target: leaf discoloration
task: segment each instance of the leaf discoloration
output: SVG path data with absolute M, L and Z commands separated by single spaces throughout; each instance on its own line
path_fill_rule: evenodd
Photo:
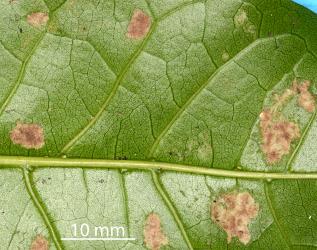
M 25 124 L 18 122 L 16 126 L 10 133 L 10 137 L 11 141 L 15 144 L 21 145 L 23 147 L 27 149 L 39 149 L 43 147 L 45 143 L 44 140 L 44 133 L 43 129 L 40 125 L 36 124 Z
M 230 58 L 230 54 L 229 56 L 228 52 L 224 51 L 222 55 L 222 60 L 223 62 L 227 62 Z
M 300 138 L 300 129 L 296 123 L 285 120 L 281 120 L 275 121 L 274 118 L 274 113 L 270 110 L 264 110 L 260 115 L 260 125 L 262 137 L 262 150 L 266 156 L 268 164 L 273 164 L 278 162 L 285 155 L 289 154 L 292 141 L 296 139 Z
M 304 109 L 308 112 L 314 112 L 315 110 L 316 103 L 315 98 L 309 91 L 310 83 L 311 85 L 310 81 L 306 80 L 305 81 L 300 84 L 299 84 L 295 81 L 294 80 L 293 87 L 295 91 L 296 89 L 299 94 L 298 101 L 298 105 Z
M 30 250 L 48 250 L 49 248 L 49 243 L 47 239 L 43 236 L 41 235 L 37 235 L 33 241 L 32 242 L 30 248 Z
M 262 138 L 262 150 L 266 157 L 268 164 L 274 164 L 280 161 L 284 155 L 290 154 L 292 140 L 299 139 L 301 135 L 299 126 L 295 123 L 288 120 L 282 116 L 280 110 L 293 98 L 297 98 L 298 105 L 308 112 L 315 112 L 315 98 L 309 91 L 310 82 L 306 80 L 300 84 L 294 79 L 292 87 L 287 89 L 280 95 L 274 95 L 275 103 L 271 107 L 264 110 L 260 115 L 260 127 Z
M 241 8 L 237 13 L 237 14 L 234 18 L 235 25 L 239 27 L 240 26 L 246 25 L 244 24 L 248 21 L 248 17 L 247 14 L 245 10 L 241 10 Z
M 45 26 L 49 19 L 48 13 L 42 12 L 36 12 L 27 16 L 27 23 L 36 28 L 41 28 L 39 27 Z
M 135 10 L 133 14 L 130 22 L 128 26 L 127 37 L 131 39 L 140 39 L 144 38 L 147 34 L 150 28 L 151 24 L 151 20 L 149 16 L 141 10 Z
M 242 193 L 233 192 L 221 196 L 214 200 L 211 206 L 211 214 L 212 220 L 224 230 L 227 234 L 227 240 L 230 244 L 232 237 L 236 237 L 245 245 L 249 242 L 251 238 L 251 234 L 249 230 L 248 226 L 252 219 L 256 218 L 259 210 L 259 206 L 249 192 L 240 192 Z
M 205 144 L 199 146 L 197 150 L 197 156 L 199 160 L 204 161 L 212 158 L 213 153 L 212 146 L 210 144 L 206 143 L 203 143 Z
M 144 240 L 146 247 L 152 250 L 158 250 L 163 246 L 168 244 L 168 240 L 167 238 L 162 231 L 161 226 L 161 221 L 159 217 L 156 213 L 152 213 L 148 215 L 144 229 Z

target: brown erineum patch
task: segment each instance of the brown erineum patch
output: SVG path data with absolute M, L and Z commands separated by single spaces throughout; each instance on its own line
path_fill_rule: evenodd
M 262 138 L 262 150 L 266 157 L 268 164 L 274 164 L 281 160 L 283 156 L 289 154 L 293 140 L 300 138 L 300 128 L 296 123 L 289 121 L 283 117 L 280 111 L 289 101 L 292 98 L 297 98 L 298 105 L 308 112 L 314 112 L 316 104 L 315 102 L 315 98 L 309 91 L 310 81 L 306 80 L 299 84 L 295 79 L 292 87 L 287 89 L 280 95 L 274 95 L 275 103 L 269 108 L 265 108 L 260 115 L 260 127 Z
M 135 10 L 128 26 L 127 37 L 133 39 L 139 39 L 144 38 L 147 34 L 150 28 L 151 24 L 151 20 L 149 16 L 141 10 Z
M 227 240 L 229 244 L 233 237 L 238 237 L 239 241 L 245 244 L 249 243 L 251 236 L 248 226 L 252 219 L 256 218 L 259 210 L 259 206 L 249 192 L 243 192 L 239 193 L 233 192 L 221 196 L 214 200 L 211 206 L 211 216 L 212 220 L 224 230 L 227 234 Z
M 30 248 L 30 250 L 48 250 L 49 248 L 49 243 L 47 239 L 43 236 L 41 235 L 37 235 L 33 241 L 32 242 Z
M 162 231 L 161 227 L 161 223 L 160 219 L 158 215 L 154 213 L 150 213 L 152 214 L 149 214 L 146 220 L 146 223 L 144 227 L 144 242 L 147 248 L 151 249 L 152 250 L 158 250 L 163 246 L 168 244 L 168 240 L 167 238 Z
M 278 162 L 282 157 L 290 152 L 291 144 L 294 139 L 300 138 L 300 129 L 296 123 L 285 120 L 281 120 L 275 121 L 274 113 L 270 110 L 264 110 L 260 115 L 260 126 L 262 137 L 262 149 L 266 157 L 269 164 L 273 164 Z
M 298 105 L 300 106 L 308 112 L 314 112 L 315 110 L 316 102 L 315 98 L 309 91 L 310 81 L 306 80 L 299 84 L 296 82 L 298 81 L 294 81 L 293 84 L 293 89 L 297 91 L 299 94 L 298 101 Z
M 10 133 L 10 137 L 11 141 L 15 144 L 21 145 L 23 147 L 27 149 L 39 149 L 43 147 L 45 143 L 44 140 L 44 134 L 43 129 L 40 125 L 36 124 L 25 124 L 18 122 L 16 126 Z
M 39 28 L 43 26 L 45 26 L 49 19 L 48 13 L 40 12 L 34 12 L 36 13 L 32 13 L 27 16 L 27 21 L 30 25 L 34 27 Z

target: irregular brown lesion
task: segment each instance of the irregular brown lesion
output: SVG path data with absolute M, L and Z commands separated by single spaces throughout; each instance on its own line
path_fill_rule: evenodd
M 49 248 L 49 243 L 47 239 L 43 236 L 41 235 L 37 235 L 32 242 L 30 248 L 30 250 L 48 250 Z
M 309 89 L 311 82 L 307 80 L 304 81 L 300 84 L 298 84 L 296 80 L 293 83 L 293 89 L 298 92 L 299 96 L 298 101 L 298 105 L 300 106 L 308 112 L 314 112 L 316 107 L 316 100 L 314 96 L 309 92 Z
M 147 248 L 153 250 L 158 250 L 163 246 L 168 244 L 168 240 L 161 228 L 161 221 L 159 216 L 155 213 L 150 213 L 147 218 L 145 223 L 144 230 L 144 242 Z
M 23 147 L 27 149 L 39 149 L 43 147 L 45 143 L 44 138 L 44 133 L 43 129 L 40 125 L 36 124 L 26 124 L 19 122 L 17 122 L 16 126 L 10 133 L 10 137 L 11 141 L 15 144 L 21 145 Z
M 275 114 L 270 110 L 264 110 L 260 115 L 260 125 L 262 136 L 262 149 L 266 157 L 269 164 L 273 164 L 279 161 L 282 157 L 290 152 L 291 144 L 293 140 L 300 138 L 300 129 L 296 123 L 281 119 L 282 120 L 275 120 Z
M 149 31 L 151 24 L 151 19 L 146 13 L 141 10 L 137 9 L 138 10 L 135 10 L 130 21 L 126 35 L 128 38 L 133 39 L 141 39 L 145 37 Z
M 299 84 L 295 79 L 292 86 L 284 91 L 281 95 L 276 94 L 274 97 L 274 104 L 270 107 L 265 108 L 260 115 L 260 128 L 262 139 L 262 144 L 261 148 L 269 164 L 274 164 L 280 161 L 282 157 L 289 154 L 291 149 L 291 145 L 293 141 L 300 138 L 301 134 L 299 126 L 294 121 L 290 121 L 281 114 L 281 111 L 286 104 L 293 98 L 297 98 L 298 105 L 308 112 L 315 112 L 315 98 L 309 91 L 310 82 L 306 80 Z
M 259 206 L 249 192 L 233 192 L 222 195 L 213 201 L 211 205 L 211 217 L 214 222 L 224 230 L 227 234 L 227 240 L 229 244 L 233 237 L 237 237 L 241 243 L 246 244 L 250 242 L 251 238 L 251 234 L 248 227 L 252 219 L 256 218 L 258 214 L 259 210 Z
M 39 27 L 45 26 L 49 19 L 49 17 L 48 13 L 42 12 L 35 12 L 28 15 L 27 16 L 27 23 L 36 28 L 41 28 Z

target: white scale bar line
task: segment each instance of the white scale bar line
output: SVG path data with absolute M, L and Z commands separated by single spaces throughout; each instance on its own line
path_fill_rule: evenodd
M 61 240 L 66 241 L 133 241 L 137 239 L 135 238 L 78 238 L 74 237 L 76 238 L 61 238 Z

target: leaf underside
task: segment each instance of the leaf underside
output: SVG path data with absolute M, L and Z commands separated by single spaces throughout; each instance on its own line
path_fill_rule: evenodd
M 51 249 L 146 249 L 143 232 L 147 216 L 153 212 L 160 217 L 162 230 L 169 241 L 162 249 L 317 249 L 317 202 L 316 153 L 317 126 L 316 113 L 305 111 L 292 101 L 283 110 L 283 115 L 298 125 L 301 132 L 300 138 L 292 142 L 290 151 L 276 164 L 270 165 L 261 149 L 261 135 L 259 131 L 259 114 L 272 104 L 273 97 L 291 86 L 294 79 L 310 81 L 310 91 L 317 94 L 317 15 L 287 0 L 211 0 L 201 1 L 179 0 L 108 0 L 96 1 L 74 0 L 0 0 L 0 242 L 0 249 L 29 249 L 37 235 L 45 236 Z M 236 237 L 228 244 L 226 232 L 211 220 L 210 204 L 222 194 L 234 191 L 249 192 L 259 206 L 259 214 L 249 224 L 251 240 L 244 246 Z M 135 237 L 136 241 L 61 241 L 62 237 L 72 237 L 71 224 L 97 226 L 122 226 L 126 228 L 126 237 Z M 39 149 L 27 149 L 11 142 L 10 133 L 18 123 L 36 123 L 44 129 L 45 145 Z M 130 19 L 136 10 L 140 10 L 150 17 L 150 26 L 143 37 L 135 39 L 127 34 Z M 43 13 L 45 24 L 35 25 L 29 21 L 31 13 Z M 260 173 L 274 174 L 270 180 Z M 85 159 L 91 160 L 85 167 Z

